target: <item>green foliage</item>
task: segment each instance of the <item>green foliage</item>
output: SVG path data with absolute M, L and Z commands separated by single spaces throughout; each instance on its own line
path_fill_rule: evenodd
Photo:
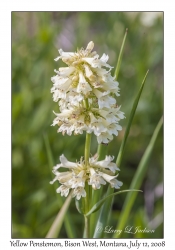
M 148 162 L 150 158 L 152 152 L 157 138 L 161 128 L 162 128 L 163 122 L 163 118 L 161 118 L 157 126 L 156 127 L 152 137 L 149 143 L 139 164 L 136 172 L 131 183 L 130 188 L 130 189 L 135 188 L 140 188 L 142 182 L 145 176 L 148 166 Z M 120 217 L 119 222 L 117 226 L 118 229 L 123 229 L 127 222 L 128 217 L 131 209 L 136 198 L 136 194 L 132 193 L 134 194 L 128 194 L 125 200 L 122 211 Z M 117 237 L 117 236 L 118 235 L 114 234 L 114 238 Z
M 63 222 L 66 217 L 66 214 L 68 209 L 70 205 L 70 203 L 72 199 L 72 195 L 70 193 L 67 198 L 59 212 L 53 223 L 46 236 L 46 238 L 57 238 L 60 232 Z M 69 224 L 71 226 L 72 226 L 70 222 Z
M 63 153 L 70 160 L 74 161 L 84 154 L 85 135 L 70 136 L 57 134 L 57 128 L 50 126 L 54 118 L 52 111 L 59 112 L 58 105 L 52 101 L 50 90 L 52 83 L 50 78 L 55 74 L 53 70 L 65 65 L 61 62 L 55 62 L 54 58 L 58 56 L 58 49 L 61 48 L 66 51 L 74 51 L 78 48 L 86 47 L 87 43 L 92 40 L 99 55 L 105 53 L 109 55 L 109 64 L 115 67 L 119 54 L 124 32 L 128 27 L 128 33 L 118 80 L 120 84 L 120 96 L 117 103 L 122 106 L 121 110 L 125 112 L 126 119 L 121 122 L 123 129 L 108 147 L 108 154 L 115 155 L 121 144 L 132 104 L 145 73 L 149 68 L 149 76 L 135 115 L 126 146 L 119 177 L 123 183 L 122 190 L 128 189 L 141 158 L 163 111 L 163 14 L 161 13 L 151 19 L 152 13 L 138 12 L 12 12 L 12 222 L 12 238 L 44 238 L 51 226 L 56 215 L 62 206 L 62 197 L 56 193 L 54 185 L 48 184 L 54 177 L 51 172 L 51 167 L 48 162 L 48 157 L 43 134 L 47 134 L 53 156 L 54 165 L 59 163 L 59 156 Z M 128 225 L 138 226 L 138 223 L 149 227 L 154 222 L 156 238 L 161 238 L 163 229 L 162 220 L 163 200 L 161 191 L 163 171 L 163 133 L 159 133 L 149 165 L 148 171 L 141 184 L 144 195 L 139 195 L 135 201 L 134 206 L 128 219 Z M 60 233 L 59 238 L 74 237 L 81 238 L 83 229 L 83 217 L 77 212 L 74 201 L 70 204 L 68 217 L 71 218 L 75 235 L 71 231 L 68 224 L 63 226 Z M 116 228 L 126 194 L 117 195 L 112 208 L 112 216 L 108 224 Z M 92 135 L 91 154 L 95 154 L 97 150 L 96 138 Z M 150 204 L 148 197 L 149 193 L 149 186 L 154 197 Z M 126 234 L 122 237 L 137 237 Z M 104 236 L 111 238 L 112 234 Z
M 90 210 L 87 214 L 84 215 L 89 216 L 93 213 L 94 213 L 99 210 L 102 205 L 103 205 L 106 200 L 115 196 L 121 193 L 127 192 L 131 192 L 135 191 L 139 192 L 137 191 L 143 192 L 140 190 L 135 190 L 129 189 L 131 190 L 124 190 L 116 192 L 106 196 L 102 199 L 97 202 Z
M 140 88 L 136 96 L 130 112 L 130 117 L 129 115 L 128 121 L 123 139 L 118 153 L 116 163 L 119 168 L 121 166 L 121 162 L 124 154 L 124 150 L 126 145 L 127 139 L 130 131 L 131 125 L 133 121 L 139 101 L 141 96 L 146 79 L 148 72 L 147 72 L 144 78 Z M 105 217 L 105 213 L 106 215 L 110 210 L 111 212 L 111 206 L 113 201 L 112 196 L 114 192 L 114 189 L 111 189 L 109 185 L 107 192 L 108 196 L 112 198 L 110 199 L 108 199 L 105 203 L 101 209 L 100 214 L 100 215 L 97 222 L 96 229 L 98 229 L 99 226 L 103 228 L 108 224 L 108 217 Z M 94 235 L 95 238 L 100 238 L 104 235 L 104 231 L 99 232 L 97 231 L 99 230 L 95 230 Z M 116 72 L 119 72 L 119 70 L 117 70 L 118 66 L 116 69 Z M 123 43 L 121 49 L 122 52 L 123 48 Z M 125 41 L 126 35 L 125 33 L 124 41 Z M 125 217 L 126 219 L 128 218 L 126 217 Z M 119 64 L 118 62 L 117 65 Z

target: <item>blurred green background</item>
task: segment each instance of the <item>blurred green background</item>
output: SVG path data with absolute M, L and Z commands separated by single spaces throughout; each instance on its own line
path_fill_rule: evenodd
M 58 112 L 58 104 L 52 101 L 52 95 L 49 89 L 53 86 L 50 78 L 55 75 L 54 70 L 64 65 L 61 61 L 55 63 L 54 59 L 58 56 L 58 49 L 61 48 L 65 51 L 74 51 L 78 48 L 85 47 L 91 39 L 95 44 L 95 49 L 100 56 L 104 53 L 109 55 L 109 64 L 115 67 L 126 27 L 129 30 L 125 46 L 121 68 L 118 79 L 120 86 L 120 96 L 117 103 L 122 106 L 121 110 L 125 112 L 126 118 L 119 123 L 124 127 L 121 133 L 109 145 L 109 154 L 116 156 L 122 139 L 134 98 L 146 72 L 149 68 L 149 74 L 133 123 L 128 140 L 119 178 L 124 183 L 122 189 L 128 189 L 142 155 L 163 112 L 163 12 L 12 12 L 12 238 L 44 238 L 62 204 L 63 199 L 55 190 L 58 185 L 50 185 L 49 183 L 54 177 L 51 171 L 52 167 L 48 159 L 45 141 L 50 144 L 55 164 L 59 162 L 59 156 L 63 153 L 71 162 L 80 159 L 84 152 L 85 135 L 69 136 L 56 133 L 57 127 L 50 127 L 55 116 L 52 111 Z M 144 192 L 138 195 L 129 217 L 127 225 L 146 227 L 155 229 L 155 234 L 124 234 L 123 238 L 163 238 L 163 134 L 162 129 L 149 162 L 149 167 L 141 188 Z M 59 238 L 75 237 L 82 238 L 83 218 L 76 210 L 73 200 L 69 209 L 68 218 L 73 225 L 74 235 L 69 232 L 68 227 L 64 223 Z M 116 227 L 120 213 L 126 194 L 115 197 L 111 218 L 109 225 Z M 97 139 L 93 137 L 91 153 L 95 155 L 97 148 Z M 112 235 L 106 235 L 109 239 Z

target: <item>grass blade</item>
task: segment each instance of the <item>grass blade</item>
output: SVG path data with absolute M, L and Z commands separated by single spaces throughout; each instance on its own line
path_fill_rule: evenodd
M 57 236 L 58 236 L 63 223 L 64 218 L 66 214 L 67 210 L 69 207 L 70 203 L 72 199 L 72 197 L 70 193 L 66 200 L 58 214 L 51 227 L 49 231 L 46 236 L 46 238 L 57 238 Z
M 115 73 L 114 72 L 115 80 L 119 79 L 118 78 L 118 76 L 121 64 L 124 47 L 127 35 L 127 33 L 128 29 L 126 29 L 125 33 L 120 50 L 119 55 L 117 62 Z M 98 147 L 98 151 L 99 159 L 100 160 L 104 159 L 107 152 L 108 147 L 109 146 L 100 144 Z M 92 214 L 91 232 L 93 232 L 95 228 L 95 225 L 98 217 L 99 215 L 99 220 L 101 220 L 100 217 L 103 216 L 103 212 L 98 211 L 95 215 Z M 94 192 L 93 201 L 94 203 L 98 202 L 98 201 L 102 195 L 103 191 L 102 193 L 103 190 L 98 191 L 100 192 Z M 110 203 L 106 205 L 106 209 L 105 207 L 104 210 L 105 216 L 107 211 L 107 215 L 111 206 L 112 198 L 111 198 L 106 202 Z M 111 188 L 109 188 L 107 194 L 111 194 L 113 191 L 111 193 Z
M 128 29 L 126 29 L 125 33 L 121 47 L 117 63 L 116 69 L 114 74 L 116 81 L 118 78 L 118 76 L 121 64 L 123 52 L 124 50 L 125 41 L 127 36 Z
M 50 171 L 51 173 L 52 171 L 52 169 L 54 165 L 55 164 L 54 159 L 50 145 L 49 140 L 47 134 L 44 133 L 43 136 L 46 149 Z M 65 223 L 64 221 L 65 225 L 66 231 L 69 238 L 76 238 L 75 231 L 73 230 L 71 224 L 72 226 L 72 220 L 70 215 L 68 211 L 67 212 L 67 213 L 65 217 Z M 62 197 L 56 200 L 58 200 L 59 207 L 61 207 L 63 204 L 63 199 Z M 56 188 L 56 182 L 53 185 L 55 188 L 56 191 L 57 186 Z M 57 195 L 56 192 L 55 193 L 55 195 Z
M 120 167 L 124 152 L 125 147 L 129 133 L 132 122 L 140 99 L 141 94 L 143 90 L 144 85 L 146 80 L 147 75 L 149 71 L 147 71 L 137 95 L 134 101 L 132 109 L 130 115 L 128 123 L 126 129 L 125 134 L 120 147 L 116 162 L 117 166 Z M 111 198 L 106 201 L 101 209 L 101 210 L 96 227 L 96 229 L 100 226 L 103 227 L 105 226 L 103 225 L 107 225 L 108 219 L 108 217 L 106 217 L 106 214 L 109 214 L 110 208 L 111 210 L 112 202 L 113 198 Z M 111 189 L 109 185 L 107 192 L 108 195 L 112 194 L 114 191 L 114 189 Z M 103 232 L 99 233 L 99 231 L 97 236 L 102 237 Z M 96 230 L 94 231 L 96 232 L 99 230 Z
M 100 212 L 96 225 L 94 232 L 93 238 L 102 238 L 104 233 L 104 231 L 102 230 L 97 230 L 100 228 L 104 228 L 108 223 L 109 216 L 111 208 L 112 202 L 113 197 L 110 197 L 103 205 L 100 210 Z M 106 196 L 111 195 L 111 190 L 114 190 L 109 186 L 106 193 Z M 112 192 L 113 194 L 113 191 Z
M 132 109 L 130 115 L 128 123 L 126 129 L 125 134 L 120 147 L 116 162 L 117 166 L 120 167 L 123 156 L 124 151 L 126 143 L 130 130 L 131 125 L 136 111 L 136 109 L 138 105 L 142 91 L 143 91 L 143 86 L 144 88 L 145 83 L 149 70 L 148 70 L 144 78 L 139 91 L 134 101 Z
M 141 190 L 137 190 L 133 189 L 134 190 L 124 190 L 113 193 L 107 196 L 106 196 L 94 205 L 86 215 L 85 213 L 85 216 L 89 216 L 90 215 L 98 210 L 99 210 L 99 209 L 107 199 L 111 198 L 121 193 L 135 191 L 143 192 Z
M 43 136 L 46 149 L 47 156 L 50 169 L 51 169 L 51 173 L 52 171 L 52 169 L 54 165 L 54 160 L 50 145 L 48 137 L 44 132 Z
M 138 167 L 131 184 L 130 187 L 130 189 L 134 189 L 132 188 L 139 189 L 140 187 L 146 172 L 148 166 L 147 164 L 151 154 L 156 140 L 163 123 L 163 118 L 161 118 L 156 128 L 150 141 L 142 158 L 140 162 Z M 118 229 L 122 230 L 124 227 L 126 223 L 131 209 L 137 194 L 138 193 L 128 193 L 124 203 L 122 211 L 120 216 L 119 221 L 117 228 L 118 231 Z M 113 238 L 121 237 L 117 234 L 115 234 L 114 233 Z
M 119 55 L 117 62 L 115 73 L 114 72 L 115 80 L 119 79 L 118 78 L 118 76 L 121 64 L 123 52 L 126 38 L 127 36 L 128 29 L 126 29 L 124 37 L 122 43 L 120 50 Z M 98 152 L 99 158 L 105 157 L 107 150 L 108 146 L 107 148 L 107 145 L 99 144 L 98 148 Z

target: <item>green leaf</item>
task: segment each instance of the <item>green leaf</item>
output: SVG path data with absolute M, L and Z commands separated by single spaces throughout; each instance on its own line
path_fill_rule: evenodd
M 80 200 L 75 199 L 75 204 L 77 209 L 80 214 L 84 215 L 86 210 L 85 205 L 85 198 L 82 197 Z
M 130 130 L 131 125 L 137 108 L 143 88 L 144 87 L 148 72 L 150 71 L 148 70 L 144 78 L 139 91 L 138 92 L 133 104 L 131 112 L 129 118 L 125 133 L 124 137 L 121 144 L 117 158 L 116 163 L 118 167 L 120 167 L 123 156 L 124 151 L 127 140 Z
M 99 220 L 100 221 L 101 221 L 100 217 L 102 216 L 104 219 L 104 215 L 109 212 L 111 206 L 112 198 L 109 201 L 108 199 L 108 204 L 105 203 L 104 206 L 104 211 L 97 211 L 99 212 L 95 215 L 92 215 L 91 230 L 91 232 L 93 232 L 95 228 L 96 220 L 98 225 Z M 124 47 L 128 29 L 127 28 L 122 42 L 122 44 L 120 50 L 118 59 L 115 72 L 114 74 L 115 78 L 116 81 L 118 78 L 118 76 L 121 64 Z M 108 147 L 108 145 L 99 144 L 98 149 L 99 160 L 100 160 L 104 159 L 107 153 Z M 93 202 L 97 202 L 99 200 L 103 193 L 103 189 L 101 189 L 100 192 L 94 192 L 93 197 Z M 106 194 L 107 195 L 113 193 L 113 189 L 109 188 Z M 98 222 L 97 220 L 98 217 Z
M 43 136 L 46 149 L 46 151 L 48 159 L 49 166 L 52 172 L 52 169 L 54 165 L 54 159 L 51 149 L 48 137 L 44 132 Z
M 147 147 L 143 156 L 142 157 L 138 167 L 131 184 L 130 187 L 130 189 L 135 188 L 140 188 L 148 167 L 148 164 L 147 164 L 154 147 L 155 142 L 158 136 L 158 135 L 163 123 L 163 118 L 161 118 L 158 124 L 155 129 L 152 137 Z M 136 198 L 137 193 L 128 193 L 124 203 L 117 227 L 117 230 L 122 230 L 124 227 L 128 219 L 129 214 Z M 120 237 L 121 235 L 114 234 L 113 237 L 113 238 Z
M 104 225 L 107 225 L 108 223 L 108 221 L 110 214 L 112 203 L 113 197 L 110 197 L 103 205 L 100 209 L 99 217 L 98 218 L 94 232 L 93 238 L 102 238 L 103 236 L 104 231 L 103 233 L 103 230 L 102 232 L 97 229 L 103 227 L 104 229 Z M 107 190 L 106 195 L 106 196 L 111 195 L 114 191 L 114 189 L 110 187 L 110 184 Z
M 99 201 L 102 196 L 103 196 L 104 192 L 104 187 L 102 186 L 101 188 L 97 190 L 93 190 L 92 193 L 92 199 L 91 206 Z M 99 144 L 98 151 L 97 153 L 99 157 L 98 159 L 99 161 L 104 159 L 107 154 L 108 146 L 103 144 Z M 93 235 L 94 230 L 97 222 L 98 216 L 99 218 L 100 211 L 95 212 L 97 213 L 91 215 L 90 232 L 92 235 L 89 236 L 92 237 Z
M 114 74 L 116 81 L 118 78 L 118 76 L 121 64 L 123 52 L 124 50 L 125 41 L 127 36 L 128 29 L 126 29 L 125 33 L 121 47 L 117 63 L 116 69 Z
M 87 216 L 88 216 L 93 213 L 97 211 L 103 204 L 106 200 L 117 195 L 121 193 L 135 191 L 142 192 L 141 190 L 137 190 L 133 189 L 134 190 L 124 190 L 113 193 L 107 196 L 106 196 L 94 205 L 87 214 L 84 215 Z
M 47 134 L 43 134 L 44 142 L 46 147 L 46 151 L 48 159 L 49 166 L 50 170 L 51 173 L 52 171 L 52 169 L 54 165 L 54 160 L 51 148 Z M 73 231 L 71 224 L 72 226 L 72 218 L 71 218 L 69 213 L 67 210 L 67 213 L 65 217 L 65 223 L 64 221 L 65 225 L 66 231 L 69 238 L 76 238 L 76 235 L 74 229 Z M 58 199 L 57 194 L 55 191 L 55 194 L 58 201 L 59 207 L 62 207 L 63 205 L 63 199 L 62 197 Z M 56 191 L 56 189 L 56 183 L 52 184 L 54 185 Z
M 47 232 L 46 238 L 57 238 L 57 236 L 58 236 L 62 226 L 63 222 L 71 201 L 72 199 L 71 193 L 67 198 L 65 202 L 60 210 L 51 227 L 48 233 Z
M 148 70 L 144 78 L 141 86 L 134 101 L 132 109 L 130 115 L 128 123 L 126 129 L 125 134 L 120 147 L 116 162 L 116 163 L 119 168 L 123 157 L 125 147 L 129 133 L 132 122 L 136 111 L 139 101 L 146 79 L 148 72 Z M 106 215 L 107 213 L 108 215 L 112 205 L 112 198 L 109 200 L 107 200 L 101 209 L 100 213 L 96 226 L 96 228 L 100 226 L 102 226 L 102 227 L 107 224 L 108 218 Z M 108 195 L 112 194 L 114 191 L 114 189 L 111 189 L 109 185 L 107 192 Z M 103 232 L 98 232 L 98 237 L 102 237 Z M 95 239 L 97 233 L 95 233 L 99 230 L 95 230 L 94 237 Z

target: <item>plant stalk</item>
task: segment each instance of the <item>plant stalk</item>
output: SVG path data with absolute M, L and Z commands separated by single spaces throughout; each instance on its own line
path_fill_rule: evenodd
M 86 134 L 85 151 L 85 164 L 86 168 L 89 168 L 89 158 L 90 154 L 91 138 L 91 134 L 87 133 Z M 86 189 L 85 206 L 86 214 L 89 211 L 90 207 L 89 208 L 91 201 L 90 203 L 91 197 L 91 192 L 90 188 L 91 188 L 86 182 L 85 191 Z M 90 217 L 88 217 L 84 216 L 85 225 L 84 232 L 84 238 L 90 238 Z
M 90 152 L 91 138 L 91 134 L 87 133 L 86 134 L 85 151 L 85 164 L 86 168 L 89 168 L 89 158 Z M 89 207 L 91 202 L 90 201 L 91 197 L 90 193 L 91 194 L 90 186 L 86 183 L 85 189 L 86 191 L 85 203 L 85 207 L 86 213 L 89 211 L 90 207 Z M 84 216 L 85 223 L 84 234 L 84 238 L 90 238 L 90 217 L 88 217 Z
M 84 216 L 85 223 L 84 234 L 84 238 L 90 238 L 90 216 L 86 217 L 88 216 Z
M 90 152 L 91 138 L 91 134 L 87 133 L 86 132 L 86 136 L 85 149 L 85 161 L 86 169 L 88 167 Z

